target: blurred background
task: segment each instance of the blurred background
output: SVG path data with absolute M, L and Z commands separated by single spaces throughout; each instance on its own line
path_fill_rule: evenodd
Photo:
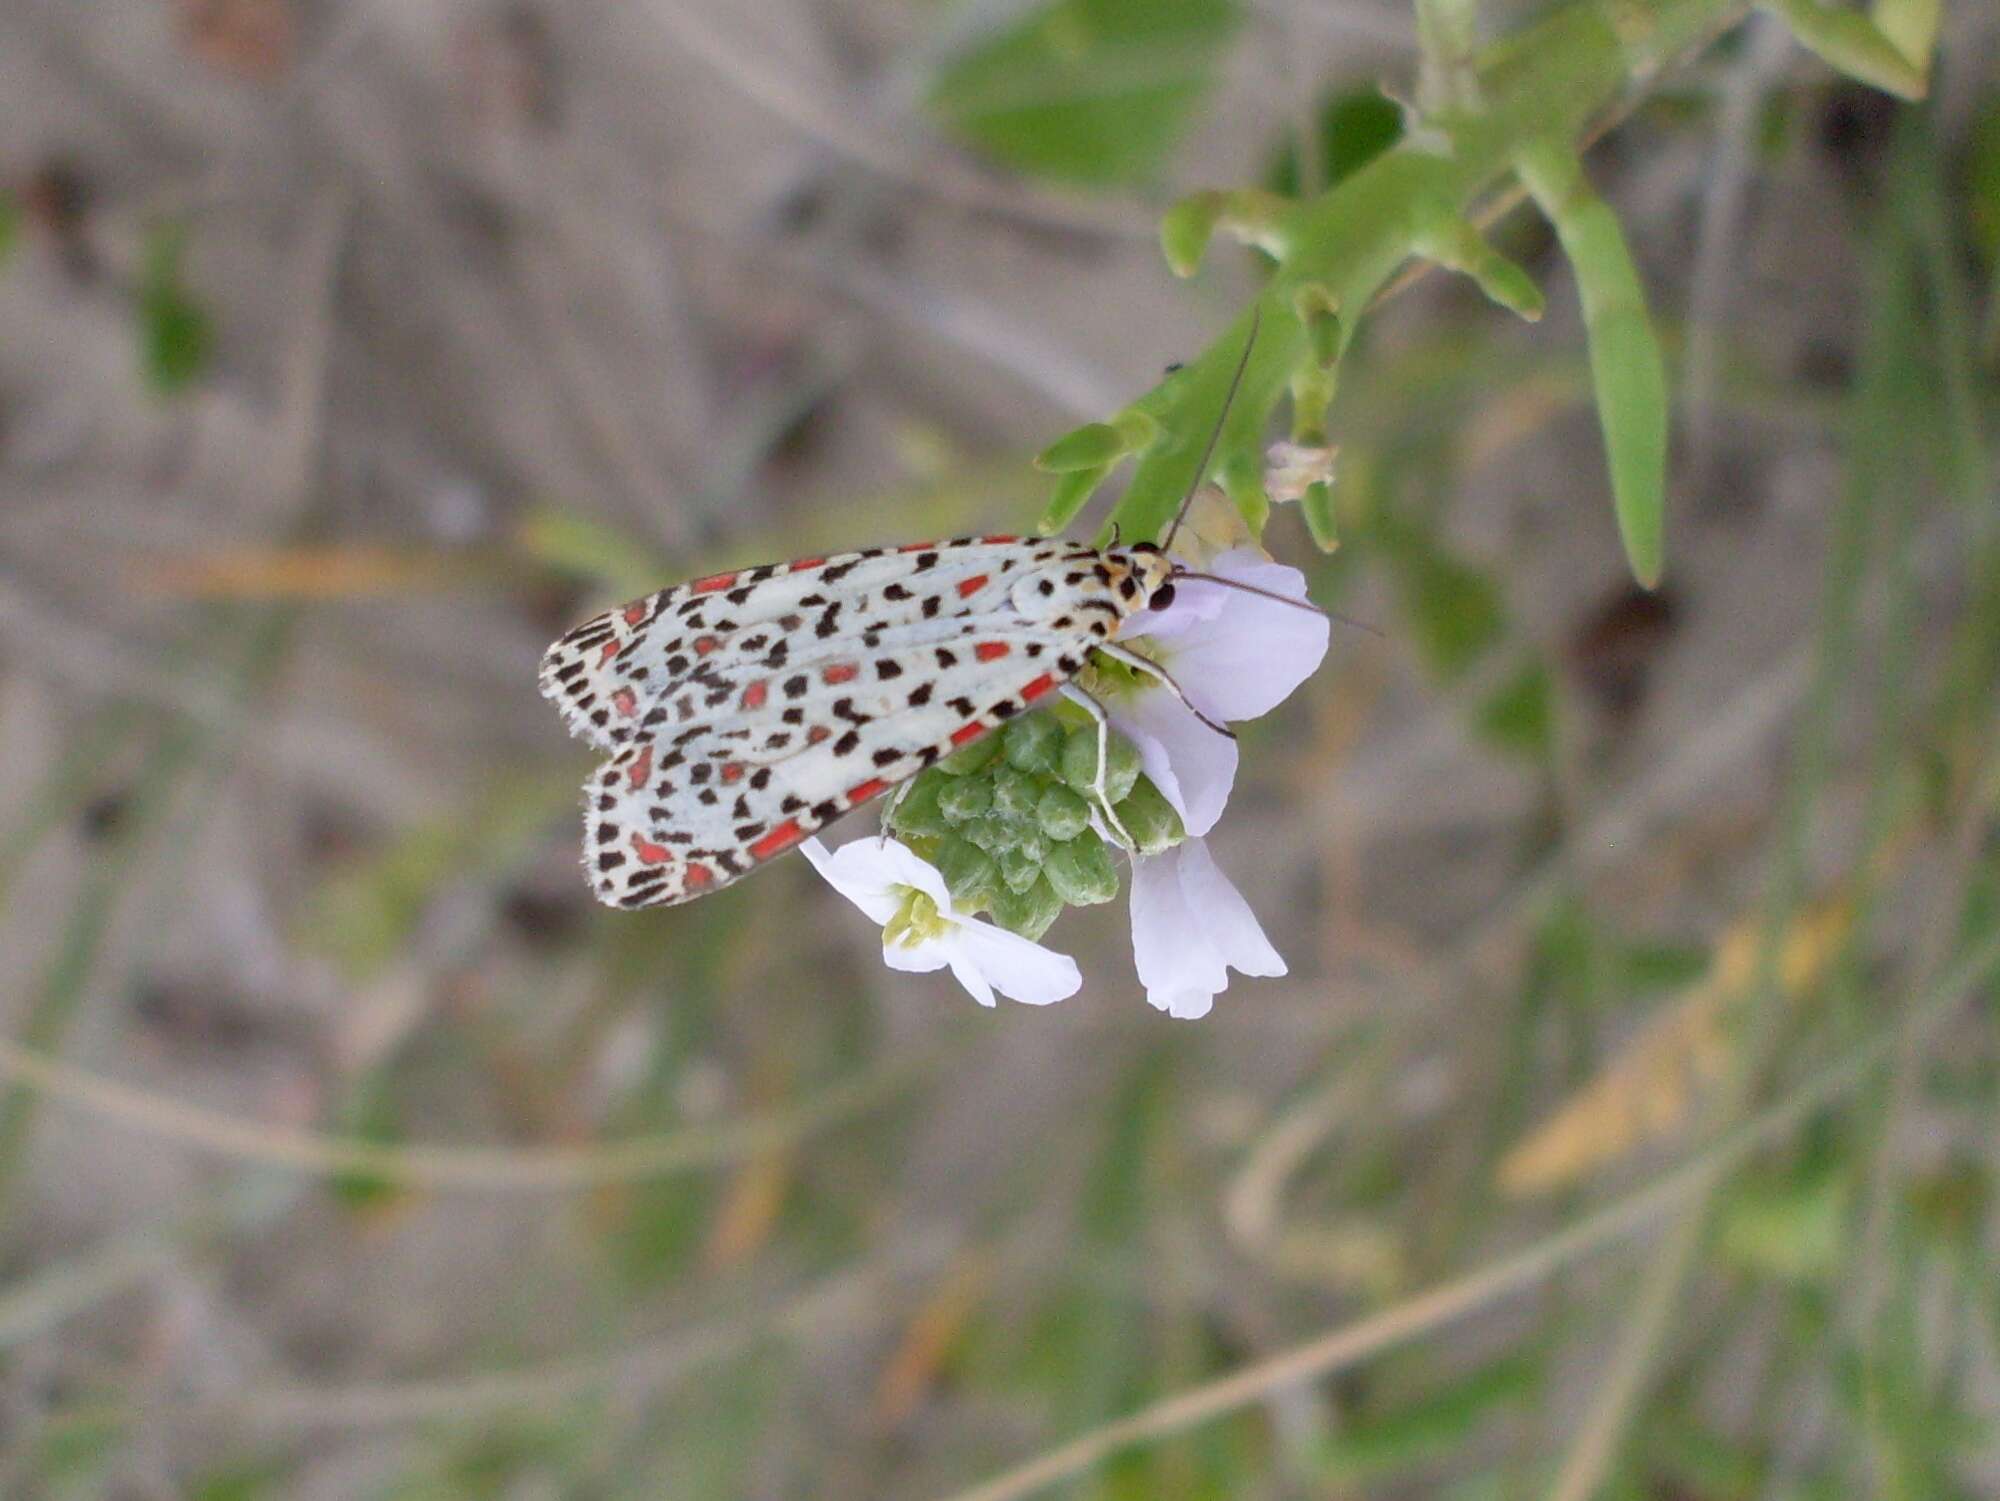
M 1627 227 L 1671 356 L 1675 409 L 1666 583 L 1635 588 L 1613 527 L 1573 285 L 1540 219 L 1516 210 L 1494 233 L 1549 291 L 1549 316 L 1523 325 L 1452 277 L 1423 277 L 1372 318 L 1333 409 L 1342 546 L 1323 557 L 1285 508 L 1264 543 L 1381 636 L 1340 628 L 1318 678 L 1246 736 L 1237 798 L 1211 844 L 1291 964 L 1287 979 L 1237 982 L 1201 1024 L 1155 1014 L 1132 978 L 1123 904 L 1066 915 L 1047 942 L 1079 956 L 1086 988 L 1060 1007 L 979 1012 L 946 978 L 888 974 L 870 929 L 796 859 L 688 909 L 600 912 L 577 873 L 576 785 L 591 761 L 534 691 L 541 647 L 589 611 L 710 568 L 1034 521 L 1048 490 L 1027 459 L 1061 431 L 1111 413 L 1218 335 L 1257 283 L 1253 254 L 1221 246 L 1191 283 L 1161 264 L 1158 214 L 1196 186 L 1322 187 L 1394 139 L 1418 61 L 1412 15 L 1397 0 L 752 0 L 623 4 L 476 0 L 0 0 L 0 1496 L 140 1498 L 948 1497 L 1084 1434 L 1049 1494 L 1096 1497 L 1973 1497 L 2000 1494 L 2000 1280 L 1995 1280 L 1994 707 L 2000 592 L 1990 439 L 2000 350 L 2000 14 L 1968 3 L 1948 14 L 1932 101 L 1913 107 L 1841 79 L 1761 17 L 1642 87 L 1588 165 Z M 1488 6 L 1493 37 L 1530 10 Z

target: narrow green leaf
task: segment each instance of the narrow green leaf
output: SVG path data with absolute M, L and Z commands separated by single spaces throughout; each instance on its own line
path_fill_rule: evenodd
M 1927 62 L 1912 59 L 1867 15 L 1858 11 L 1832 8 L 1815 0 L 1763 0 L 1763 7 L 1783 18 L 1798 42 L 1836 70 L 1869 85 L 1912 101 L 1923 98 L 1927 91 Z M 1897 14 L 1894 22 L 1900 35 L 1915 37 L 1923 23 L 1919 12 L 1908 15 Z M 1929 26 L 1935 35 L 1935 20 Z
M 1047 507 L 1037 523 L 1038 530 L 1045 534 L 1053 534 L 1064 530 L 1074 519 L 1109 473 L 1109 465 L 1099 465 L 1062 473 L 1057 481 Z
M 1300 510 L 1312 538 L 1321 551 L 1331 553 L 1339 546 L 1337 523 L 1333 505 L 1331 486 L 1323 481 L 1317 481 L 1307 487 L 1301 498 Z
M 1094 422 L 1075 429 L 1057 439 L 1041 452 L 1034 461 L 1037 468 L 1050 473 L 1068 473 L 1088 469 L 1101 468 L 1114 462 L 1126 452 L 1128 447 L 1126 436 L 1115 427 L 1106 423 Z
M 1668 398 L 1664 360 L 1646 308 L 1644 292 L 1628 245 L 1613 211 L 1588 185 L 1576 156 L 1566 145 L 1543 143 L 1525 148 L 1516 159 L 1523 181 L 1556 230 L 1575 273 L 1585 323 L 1598 413 L 1606 447 L 1617 520 L 1630 567 L 1641 585 L 1654 588 L 1662 575 Z
M 149 386 L 163 394 L 174 394 L 193 382 L 207 365 L 214 337 L 209 317 L 184 284 L 182 267 L 184 238 L 178 225 L 162 224 L 151 232 L 145 250 L 140 296 L 142 366 Z
M 1288 132 L 1275 152 L 1265 174 L 1266 186 L 1289 197 L 1303 197 L 1308 187 L 1315 191 L 1333 187 L 1397 142 L 1404 130 L 1401 107 L 1373 87 L 1332 95 L 1320 105 L 1317 148 L 1319 180 L 1309 186 L 1301 181 L 1297 132 Z
M 0 267 L 4 267 L 19 244 L 22 216 L 19 203 L 14 194 L 4 188 L 0 188 Z

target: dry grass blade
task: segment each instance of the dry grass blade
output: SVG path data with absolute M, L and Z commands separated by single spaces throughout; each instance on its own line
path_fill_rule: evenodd
M 1511 1196 L 1524 1197 L 1564 1188 L 1642 1146 L 1670 1135 L 1685 1125 L 1699 1096 L 1726 1076 L 1731 1052 L 1732 1016 L 1753 988 L 1760 938 L 1758 921 L 1744 918 L 1718 943 L 1709 974 L 1663 1015 L 1652 1022 L 1597 1075 L 1551 1117 L 1508 1152 L 1496 1171 L 1500 1188 Z M 1853 920 L 1845 900 L 1823 902 L 1794 920 L 1781 939 L 1777 976 L 1782 992 L 1795 1002 L 1809 991 L 1845 938 Z
M 917 1083 L 941 1060 L 944 1049 L 925 1050 L 882 1064 L 783 1109 L 720 1126 L 702 1127 L 593 1146 L 515 1149 L 406 1146 L 285 1129 L 166 1098 L 0 1040 L 0 1075 L 15 1085 L 164 1140 L 252 1163 L 320 1176 L 367 1175 L 398 1184 L 439 1189 L 509 1192 L 561 1190 L 657 1177 L 771 1153 L 821 1128 L 886 1103 Z
M 494 573 L 497 560 L 463 553 L 366 546 L 309 546 L 227 549 L 189 557 L 159 557 L 133 563 L 129 569 L 135 587 L 167 595 L 199 599 L 266 599 L 326 600 L 390 594 L 480 580 Z

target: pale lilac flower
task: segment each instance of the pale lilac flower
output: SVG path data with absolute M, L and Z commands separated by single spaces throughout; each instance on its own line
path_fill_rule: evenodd
M 1275 707 L 1317 669 L 1329 645 L 1329 621 L 1322 615 L 1203 580 L 1177 579 L 1173 604 L 1165 610 L 1136 612 L 1119 631 L 1119 641 L 1147 654 L 1171 676 L 1191 703 L 1219 723 L 1255 719 Z M 1139 749 L 1144 771 L 1178 813 L 1191 837 L 1206 834 L 1219 818 L 1233 784 L 1238 759 L 1236 743 L 1200 722 L 1161 684 L 1143 680 L 1133 690 L 1107 698 L 1112 724 Z M 1220 555 L 1205 571 L 1296 599 L 1305 599 L 1305 577 L 1296 569 L 1269 561 L 1255 548 L 1239 548 Z
M 1230 968 L 1249 976 L 1276 977 L 1288 972 L 1283 960 L 1270 943 L 1246 901 L 1215 864 L 1202 839 L 1191 838 L 1163 853 L 1133 859 L 1131 909 L 1135 965 L 1150 1004 L 1176 1018 L 1193 1019 L 1208 1014 L 1216 994 L 1228 988 Z
M 851 841 L 831 853 L 816 837 L 800 846 L 807 858 L 837 891 L 883 928 L 883 958 L 890 968 L 908 972 L 928 972 L 947 967 L 977 1002 L 993 1007 L 995 991 L 1021 1003 L 1040 1005 L 1062 1000 L 1079 990 L 1082 978 L 1072 958 L 955 910 L 942 874 L 900 841 L 870 836 Z

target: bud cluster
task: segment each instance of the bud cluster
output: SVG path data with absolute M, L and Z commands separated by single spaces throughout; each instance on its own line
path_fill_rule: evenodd
M 1099 727 L 1084 711 L 1066 705 L 1025 715 L 946 758 L 920 775 L 887 817 L 888 828 L 942 873 L 954 905 L 963 913 L 987 912 L 998 925 L 1030 939 L 1039 939 L 1065 907 L 1109 902 L 1119 890 L 1119 873 L 1097 797 Z M 1185 836 L 1179 815 L 1141 771 L 1139 752 L 1115 731 L 1109 735 L 1103 792 L 1139 854 L 1155 854 L 1180 843 Z

